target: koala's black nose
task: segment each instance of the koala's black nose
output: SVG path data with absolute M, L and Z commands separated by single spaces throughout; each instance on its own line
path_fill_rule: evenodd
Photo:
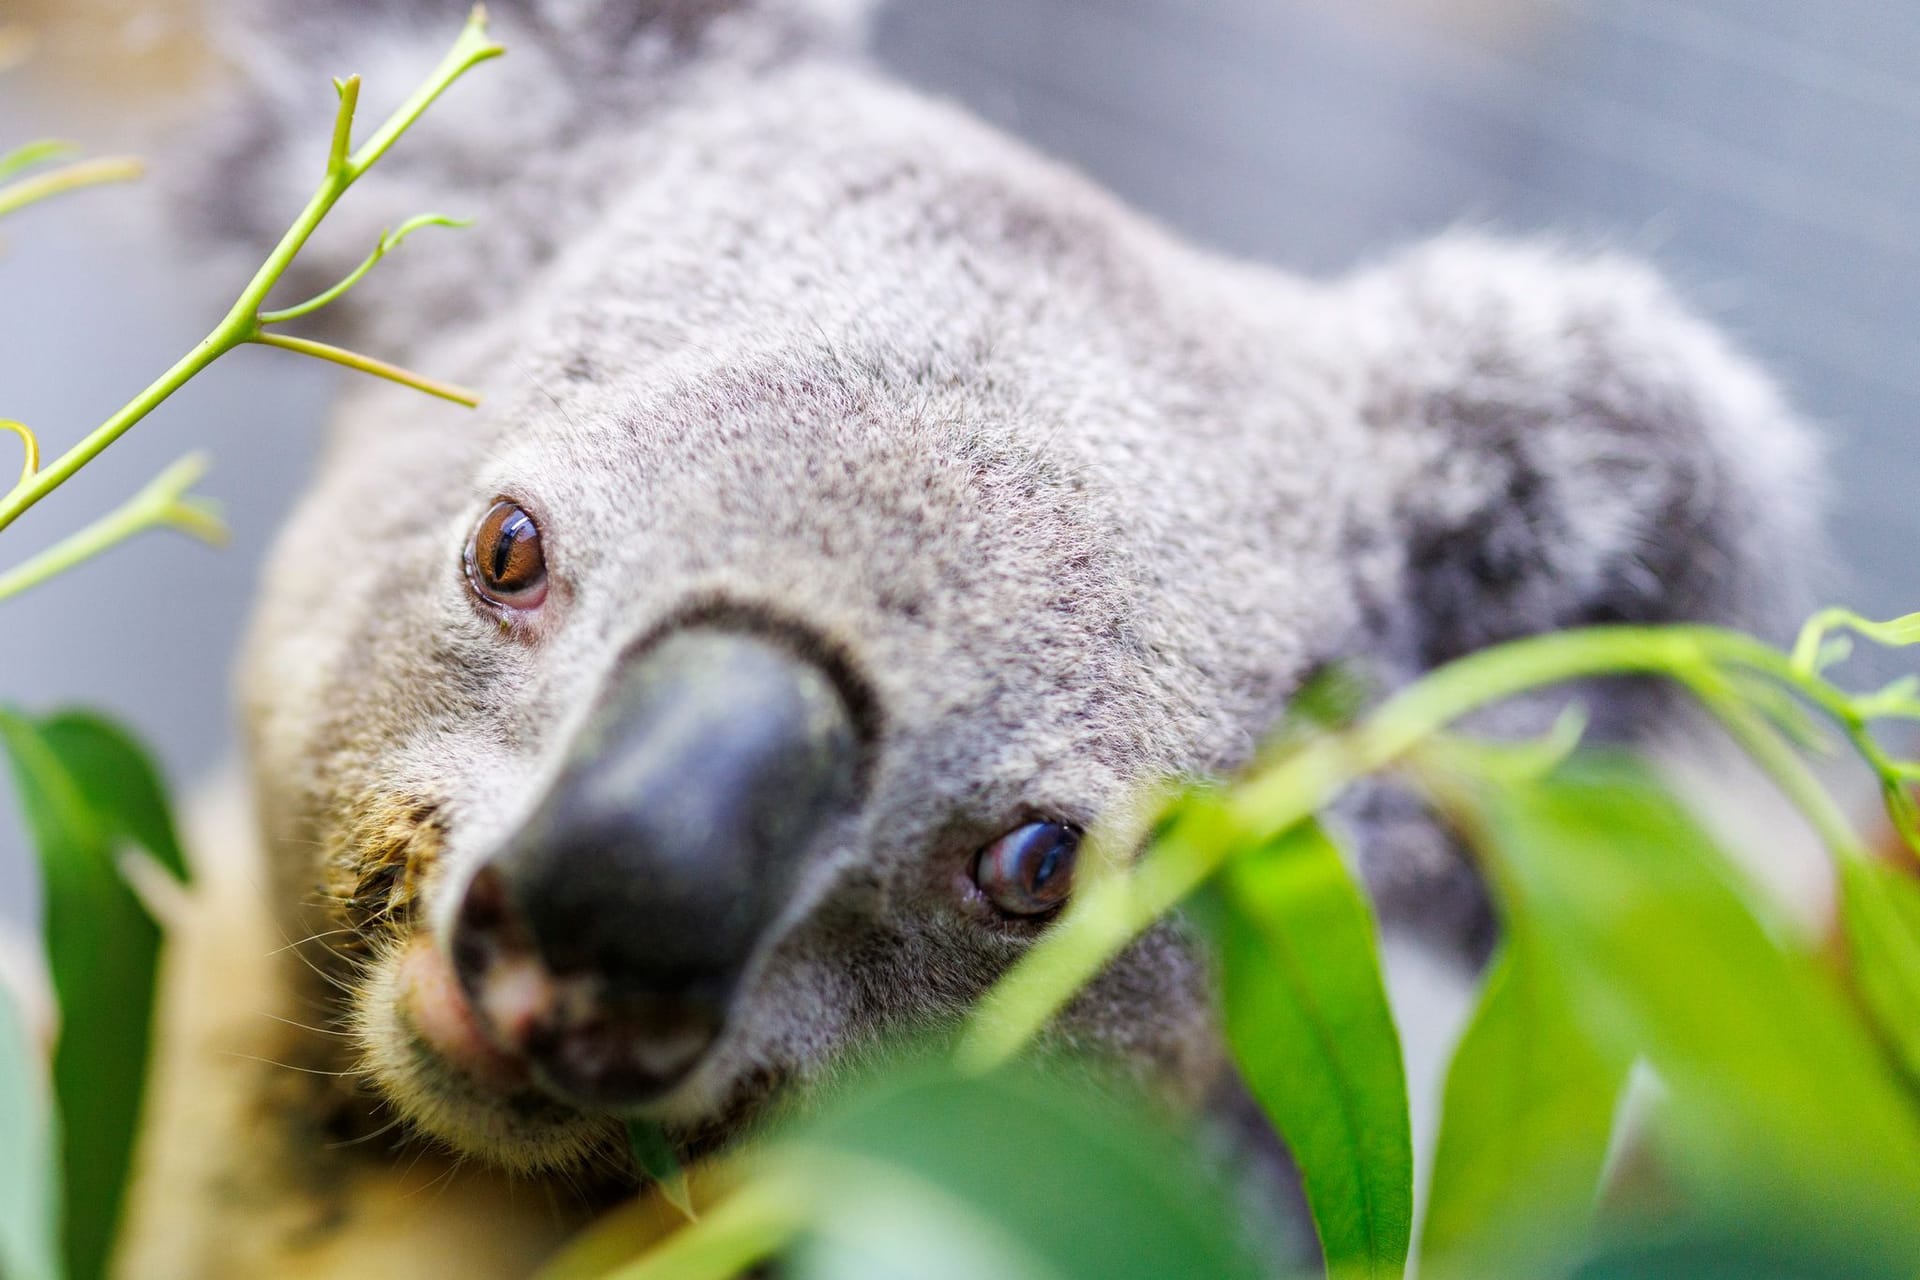
M 705 628 L 677 632 L 622 662 L 546 797 L 506 848 L 475 878 L 454 929 L 454 959 L 474 1009 L 506 1047 L 523 1052 L 549 1088 L 585 1105 L 616 1107 L 647 1101 L 688 1074 L 722 1029 L 731 997 L 756 947 L 789 900 L 803 857 L 825 825 L 855 801 L 860 745 L 846 700 L 828 672 L 772 638 Z

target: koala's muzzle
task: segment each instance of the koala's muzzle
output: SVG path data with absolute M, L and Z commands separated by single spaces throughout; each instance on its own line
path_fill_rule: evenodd
M 805 855 L 828 822 L 854 804 L 860 745 L 846 701 L 828 672 L 771 638 L 700 627 L 675 633 L 622 661 L 550 792 L 508 846 L 474 877 L 456 923 L 453 951 L 460 978 L 480 1018 L 503 1047 L 525 1056 L 546 1088 L 582 1105 L 617 1108 L 645 1102 L 685 1078 L 719 1034 L 735 989 L 759 945 L 787 903 Z

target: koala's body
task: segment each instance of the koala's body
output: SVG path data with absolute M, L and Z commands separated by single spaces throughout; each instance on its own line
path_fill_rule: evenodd
M 223 863 L 175 967 L 166 1066 L 126 1268 L 139 1276 L 334 1274 L 518 1272 L 592 1208 L 588 1187 L 619 1163 L 620 1114 L 646 1114 L 694 1153 L 723 1143 L 893 1029 L 954 1021 L 1046 926 L 1048 901 L 997 896 L 978 868 L 1008 833 L 1080 831 L 1162 779 L 1224 776 L 1244 763 L 1315 668 L 1346 659 L 1391 682 L 1498 639 L 1581 622 L 1702 618 L 1771 629 L 1794 601 L 1817 509 L 1815 452 L 1767 382 L 1641 268 L 1611 258 L 1453 235 L 1336 282 L 1312 282 L 1191 249 L 1074 175 L 861 62 L 858 5 L 801 0 L 520 0 L 494 14 L 512 55 L 463 84 L 342 210 L 342 252 L 418 205 L 478 215 L 476 229 L 389 259 L 353 320 L 360 343 L 485 390 L 476 414 L 380 384 L 350 388 L 325 462 L 268 568 L 244 680 L 258 839 L 259 870 Z M 454 6 L 289 6 L 273 22 L 312 96 L 252 102 L 221 186 L 247 203 L 211 211 L 227 232 L 260 232 L 319 163 L 327 70 L 363 69 L 375 87 L 407 84 L 459 22 Z M 1201 960 L 1171 925 L 1145 935 L 1061 1017 L 1052 1034 L 1116 1064 L 1177 1106 L 1201 1106 L 1223 1073 Z M 1471 952 L 1487 925 L 1472 875 L 1422 821 L 1361 797 L 1347 824 L 1387 925 Z M 1659 706 L 1632 688 L 1600 698 L 1602 730 L 1628 736 Z M 444 1193 L 400 1191 L 465 1159 Z

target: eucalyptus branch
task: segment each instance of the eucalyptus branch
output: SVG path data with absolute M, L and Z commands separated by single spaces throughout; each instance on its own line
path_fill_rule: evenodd
M 477 401 L 472 393 L 410 373 L 390 364 L 321 344 L 264 333 L 262 313 L 266 298 L 346 191 L 400 138 L 434 100 L 469 69 L 505 51 L 487 38 L 484 9 L 476 7 L 445 59 L 359 151 L 348 154 L 358 94 L 358 79 L 338 82 L 340 99 L 326 173 L 315 193 L 221 321 L 200 343 L 117 413 L 50 464 L 0 498 L 0 530 L 6 527 L 83 467 L 197 374 L 237 346 L 258 341 L 329 359 L 467 404 Z
M 1704 626 L 1591 628 L 1531 637 L 1468 655 L 1410 685 L 1355 726 L 1302 741 L 1237 785 L 1216 794 L 1189 795 L 1170 806 L 1165 827 L 1131 872 L 1103 877 L 1074 900 L 1059 923 L 982 1000 L 957 1052 L 962 1070 L 985 1073 L 1013 1056 L 1126 945 L 1210 877 L 1239 848 L 1262 847 L 1318 812 L 1356 781 L 1395 765 L 1474 711 L 1537 688 L 1595 677 L 1652 675 L 1672 679 L 1699 698 L 1813 823 L 1843 866 L 1867 855 L 1844 814 L 1764 713 L 1790 720 L 1781 700 L 1752 696 L 1756 680 L 1816 711 L 1835 724 L 1880 780 L 1889 813 L 1905 838 L 1920 852 L 1920 815 L 1906 785 L 1920 778 L 1920 764 L 1895 759 L 1872 737 L 1870 721 L 1914 712 L 1915 683 L 1906 680 L 1864 697 L 1852 696 L 1819 675 L 1832 630 L 1842 628 L 1888 645 L 1920 644 L 1920 613 L 1880 624 L 1843 610 L 1827 610 L 1809 622 L 1790 656 L 1736 631 Z M 1565 744 L 1566 725 L 1545 744 L 1520 752 L 1519 763 L 1539 763 Z M 1124 850 L 1097 849 L 1108 858 Z
M 1829 650 L 1828 641 L 1835 631 L 1851 631 L 1883 645 L 1895 647 L 1920 643 L 1920 612 L 1882 623 L 1870 620 L 1852 611 L 1841 608 L 1828 608 L 1817 613 L 1804 625 L 1792 651 L 1791 660 L 1793 666 L 1803 673 L 1816 675 L 1850 652 L 1850 644 L 1839 650 Z M 1838 657 L 1827 656 L 1837 652 Z
M 83 188 L 138 179 L 144 172 L 143 162 L 133 157 L 110 157 L 76 163 L 0 188 L 0 217 L 55 196 Z
M 0 574 L 0 600 L 7 599 L 64 572 L 138 534 L 154 528 L 171 528 L 215 545 L 225 542 L 227 531 L 214 503 L 192 495 L 188 491 L 204 476 L 209 463 L 204 454 L 192 454 L 171 465 L 119 507 L 5 574 Z

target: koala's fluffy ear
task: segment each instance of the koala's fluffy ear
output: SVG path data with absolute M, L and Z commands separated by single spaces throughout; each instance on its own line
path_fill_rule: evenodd
M 1767 379 L 1694 315 L 1647 268 L 1618 258 L 1458 235 L 1443 238 L 1349 282 L 1348 339 L 1359 354 L 1357 386 L 1378 472 L 1367 482 L 1359 528 L 1371 624 L 1396 664 L 1416 671 L 1505 638 L 1577 624 L 1714 620 L 1777 635 L 1804 606 L 1822 500 L 1818 451 Z

